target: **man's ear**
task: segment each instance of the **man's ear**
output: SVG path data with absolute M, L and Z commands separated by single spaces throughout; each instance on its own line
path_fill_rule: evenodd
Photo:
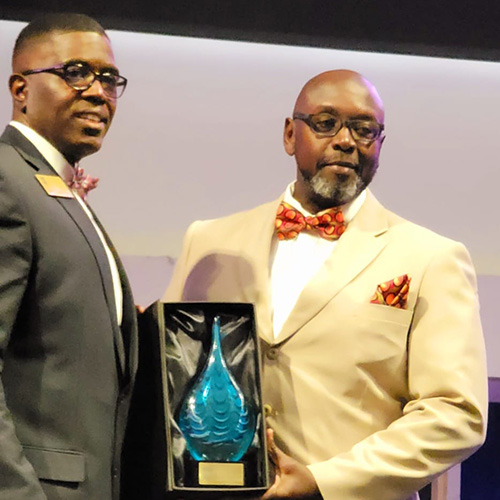
M 283 141 L 285 150 L 288 155 L 293 156 L 295 152 L 295 130 L 294 123 L 293 119 L 288 117 L 285 121 L 284 130 Z
M 26 106 L 25 102 L 27 97 L 27 84 L 26 80 L 22 75 L 18 74 L 12 74 L 9 79 L 9 86 L 10 92 L 15 103 L 15 107 L 19 109 L 24 113 L 26 112 Z

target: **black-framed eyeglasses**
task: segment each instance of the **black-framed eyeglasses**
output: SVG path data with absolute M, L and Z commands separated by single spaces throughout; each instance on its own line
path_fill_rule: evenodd
M 106 95 L 111 98 L 119 98 L 123 93 L 127 84 L 127 79 L 111 69 L 107 69 L 101 72 L 94 70 L 87 62 L 71 61 L 59 65 L 47 68 L 28 70 L 21 73 L 23 76 L 44 73 L 49 73 L 57 75 L 61 78 L 72 88 L 78 91 L 84 91 L 90 88 L 97 79 L 100 83 Z
M 326 112 L 314 114 L 308 114 L 296 113 L 292 116 L 294 120 L 300 120 L 304 122 L 318 135 L 326 137 L 333 137 L 345 126 L 348 128 L 354 140 L 363 143 L 370 143 L 383 136 L 384 129 L 384 125 L 374 120 L 364 119 L 354 119 L 342 120 L 336 115 Z

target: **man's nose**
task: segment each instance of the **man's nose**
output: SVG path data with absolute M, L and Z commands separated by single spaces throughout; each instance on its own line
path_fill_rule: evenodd
M 356 143 L 349 128 L 345 125 L 343 125 L 336 135 L 332 139 L 334 149 L 339 149 L 343 151 L 352 151 L 356 148 Z
M 100 98 L 101 100 L 105 100 L 107 96 L 106 92 L 105 92 L 101 82 L 98 78 L 95 78 L 90 87 L 82 92 L 82 96 L 89 97 Z

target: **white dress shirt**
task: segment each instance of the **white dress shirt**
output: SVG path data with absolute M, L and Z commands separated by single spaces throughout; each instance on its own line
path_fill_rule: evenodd
M 74 169 L 57 149 L 43 137 L 31 128 L 17 121 L 12 121 L 8 124 L 12 126 L 22 133 L 24 137 L 30 141 L 62 179 L 67 183 L 72 181 L 74 174 Z M 75 198 L 80 204 L 94 227 L 104 247 L 108 259 L 111 272 L 115 299 L 118 325 L 121 325 L 123 310 L 123 294 L 117 264 L 101 230 L 94 219 L 93 215 L 86 204 L 81 198 L 75 190 L 72 190 Z
M 306 285 L 319 270 L 329 255 L 335 248 L 338 240 L 328 240 L 311 231 L 303 231 L 298 234 L 297 238 L 288 240 L 278 240 L 277 235 L 274 236 L 270 259 L 272 304 L 273 310 L 273 325 L 274 337 L 277 338 L 285 322 L 296 303 L 299 296 Z M 341 207 L 346 224 L 352 220 L 363 204 L 366 198 L 366 191 L 363 191 L 355 200 Z M 305 216 L 315 215 L 307 211 L 293 196 L 294 183 L 290 183 L 286 189 L 283 201 L 297 209 Z

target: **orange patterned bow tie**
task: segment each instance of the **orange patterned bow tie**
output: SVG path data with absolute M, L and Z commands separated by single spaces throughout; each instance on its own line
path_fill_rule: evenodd
M 88 192 L 96 188 L 99 180 L 100 179 L 92 177 L 85 173 L 83 168 L 75 164 L 74 171 L 74 175 L 72 180 L 68 182 L 68 186 L 72 189 L 76 190 L 80 196 L 85 202 L 88 195 Z
M 320 212 L 313 216 L 305 216 L 300 212 L 289 204 L 282 202 L 279 207 L 277 212 L 275 224 L 278 240 L 287 240 L 296 238 L 299 232 L 306 230 L 316 231 L 321 237 L 330 240 L 336 240 L 342 235 L 346 228 L 346 226 L 342 212 L 339 208 L 331 208 Z

